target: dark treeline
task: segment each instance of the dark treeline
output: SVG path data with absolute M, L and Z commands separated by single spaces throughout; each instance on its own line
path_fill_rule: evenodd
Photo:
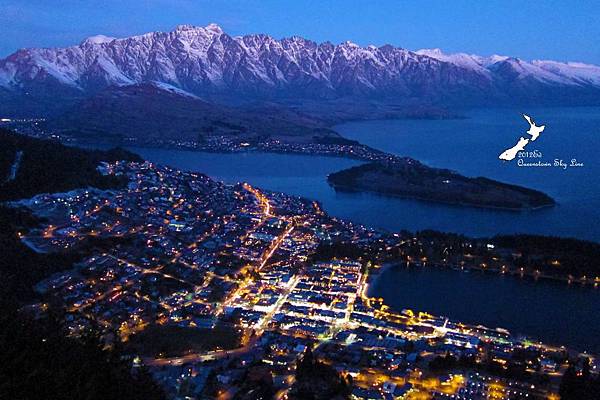
M 351 241 L 337 241 L 321 243 L 308 262 L 326 261 L 332 258 L 350 258 L 372 263 L 393 262 L 425 262 L 429 265 L 461 266 L 500 272 L 504 267 L 508 273 L 579 280 L 585 276 L 587 283 L 594 282 L 595 277 L 600 277 L 600 243 L 568 238 L 533 235 L 504 235 L 491 238 L 470 238 L 463 235 L 427 230 L 412 233 L 404 231 L 399 233 L 397 242 L 403 244 L 396 246 L 389 246 L 383 242 L 368 244 L 358 244 Z
M 339 375 L 337 371 L 332 367 L 317 359 L 314 355 L 311 348 L 309 346 L 301 357 L 297 362 L 295 380 L 288 397 L 292 400 L 342 400 L 350 398 L 352 384 L 351 377 L 346 378 Z
M 548 236 L 528 235 L 504 235 L 494 237 L 491 241 L 499 247 L 513 249 L 521 254 L 521 260 L 525 267 L 534 267 L 549 273 L 553 273 L 557 271 L 579 277 L 586 275 L 590 277 L 600 276 L 600 244 L 588 241 L 569 238 L 564 238 Z
M 66 336 L 58 319 L 51 315 L 42 318 L 34 319 L 16 309 L 15 305 L 2 300 L 0 318 L 0 339 L 3 349 L 0 353 L 0 398 L 19 400 L 32 399 L 90 400 L 121 399 L 157 400 L 164 398 L 164 394 L 151 379 L 149 374 L 142 368 L 132 374 L 131 361 L 127 358 L 123 358 L 119 349 L 106 350 L 98 337 L 91 332 L 83 337 L 74 340 Z
M 562 400 L 600 400 L 600 379 L 597 375 L 593 376 L 590 372 L 590 363 L 586 360 L 580 368 L 572 365 L 566 370 L 561 382 L 559 393 Z
M 65 146 L 56 141 L 37 139 L 14 133 L 4 129 L 0 129 L 0 201 L 12 200 L 31 197 L 39 193 L 68 191 L 76 188 L 91 187 L 106 189 L 120 186 L 125 183 L 123 179 L 118 177 L 101 175 L 96 169 L 100 161 L 114 161 L 118 160 L 141 161 L 141 157 L 122 149 L 114 149 L 106 151 L 94 150 L 85 150 L 78 148 Z M 9 180 L 11 168 L 17 157 L 18 152 L 22 152 L 21 160 L 14 179 Z
M 365 259 L 370 260 L 376 258 L 373 250 L 368 247 L 360 246 L 354 243 L 346 242 L 334 242 L 332 243 L 323 243 L 319 244 L 315 252 L 311 257 L 310 262 L 328 261 L 334 258 L 343 259 L 343 258 L 356 259 Z

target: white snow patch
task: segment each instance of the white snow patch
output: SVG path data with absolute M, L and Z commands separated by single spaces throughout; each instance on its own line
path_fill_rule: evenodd
M 163 90 L 176 94 L 196 99 L 200 99 L 201 98 L 191 93 L 164 82 L 152 81 L 151 84 L 162 90 Z
M 487 70 L 481 57 L 464 53 L 447 54 L 442 52 L 438 47 L 434 49 L 422 49 L 415 52 L 416 54 L 423 55 L 436 59 L 440 61 L 447 62 L 463 68 L 469 69 L 489 77 L 489 70 Z
M 569 79 L 577 81 L 581 83 L 594 85 L 596 86 L 600 86 L 600 67 L 595 65 L 573 62 L 564 63 L 547 60 L 535 60 L 531 63 L 542 69 Z
M 98 45 L 106 43 L 109 43 L 116 39 L 116 38 L 103 35 L 99 34 L 101 35 L 97 35 L 91 36 L 85 39 L 82 43 L 82 44 L 86 44 Z

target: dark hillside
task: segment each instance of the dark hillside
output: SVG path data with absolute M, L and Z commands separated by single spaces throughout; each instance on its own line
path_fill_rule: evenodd
M 123 182 L 119 179 L 114 177 L 101 175 L 97 170 L 98 164 L 102 161 L 114 161 L 118 160 L 141 161 L 140 157 L 125 150 L 117 148 L 106 151 L 94 150 L 86 150 L 78 148 L 65 146 L 55 141 L 37 139 L 13 133 L 4 129 L 0 129 L 0 201 L 14 200 L 31 197 L 36 194 L 50 192 L 60 192 L 89 186 L 104 189 L 121 186 Z

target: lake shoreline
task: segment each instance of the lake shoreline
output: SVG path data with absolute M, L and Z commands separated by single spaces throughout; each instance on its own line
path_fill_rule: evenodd
M 497 281 L 498 273 L 488 270 L 443 267 L 403 266 L 402 262 L 384 265 L 369 277 L 367 297 L 383 299 L 383 303 L 397 312 L 409 309 L 415 312 L 423 312 L 457 321 L 484 326 L 493 329 L 501 328 L 506 329 L 515 337 L 525 337 L 551 345 L 559 343 L 570 347 L 583 354 L 587 352 L 596 353 L 600 352 L 600 346 L 594 340 L 580 334 L 585 329 L 598 325 L 588 311 L 579 310 L 583 304 L 592 309 L 598 300 L 594 287 L 586 285 L 569 286 L 565 280 L 540 277 L 537 283 L 532 276 L 524 275 L 524 279 L 516 279 L 516 274 L 510 276 L 508 280 Z M 565 323 L 580 327 L 571 332 L 550 327 Z M 435 291 L 442 284 L 448 292 L 439 292 Z M 510 323 L 516 315 L 520 315 L 516 322 Z M 553 314 L 555 318 L 544 318 Z M 552 322 L 542 324 L 540 320 Z M 547 299 L 543 294 L 552 296 Z M 462 292 L 470 294 L 463 296 Z
M 190 147 L 181 145 L 137 144 L 131 146 L 118 142 L 112 142 L 108 141 L 104 142 L 72 141 L 69 143 L 75 146 L 79 145 L 96 146 L 120 146 L 145 148 L 195 152 L 202 153 L 225 154 L 277 154 L 297 156 L 319 156 L 346 159 L 368 163 L 370 159 L 359 156 L 350 152 L 338 153 L 327 152 L 323 153 L 306 152 L 280 149 L 264 149 L 257 147 L 250 147 L 230 149 L 222 148 L 217 149 L 209 148 Z M 366 192 L 386 196 L 418 200 L 419 201 L 463 207 L 472 207 L 486 209 L 515 212 L 532 211 L 553 207 L 558 204 L 555 200 L 550 198 L 553 202 L 539 206 L 523 207 L 509 207 L 489 205 L 485 205 L 469 202 L 447 201 L 415 195 L 386 192 L 353 187 L 337 183 L 331 182 L 330 176 L 343 171 L 334 171 L 324 176 L 327 183 L 336 190 L 359 193 Z M 400 161 L 404 158 L 392 154 L 376 150 L 360 144 L 366 149 L 368 153 L 372 152 L 378 156 L 384 156 L 397 157 Z M 417 160 L 413 160 L 418 164 L 427 169 L 432 170 L 441 170 L 441 169 L 423 164 Z M 522 189 L 534 191 L 526 187 L 521 187 Z M 516 186 L 511 184 L 500 182 L 502 184 Z M 463 177 L 467 179 L 473 178 Z
M 574 284 L 578 285 L 582 288 L 596 289 L 600 287 L 600 279 L 596 278 L 577 278 L 573 277 L 552 275 L 541 273 L 537 273 L 523 270 L 523 271 L 511 269 L 485 268 L 478 266 L 425 265 L 420 265 L 415 263 L 411 263 L 407 266 L 402 266 L 405 262 L 400 261 L 396 262 L 392 261 L 380 267 L 373 276 L 370 272 L 369 277 L 374 279 L 369 281 L 369 290 L 385 272 L 391 269 L 399 268 L 416 269 L 438 269 L 451 270 L 459 272 L 468 273 L 472 271 L 479 272 L 484 274 L 504 276 L 515 278 L 525 278 L 533 280 L 534 282 L 543 281 L 562 283 L 569 285 Z
M 497 234 L 527 234 L 568 237 L 600 243 L 600 231 L 590 222 L 600 217 L 600 206 L 595 188 L 597 164 L 587 162 L 585 168 L 570 171 L 518 169 L 515 165 L 498 163 L 495 147 L 503 148 L 505 134 L 522 129 L 522 117 L 511 110 L 489 110 L 464 120 L 430 121 L 405 120 L 371 121 L 334 126 L 336 130 L 345 137 L 394 154 L 409 154 L 438 168 L 448 166 L 466 176 L 489 176 L 500 181 L 510 182 L 544 191 L 557 200 L 557 206 L 533 210 L 514 211 L 475 207 L 464 207 L 379 194 L 337 191 L 330 187 L 324 178 L 327 174 L 360 164 L 361 160 L 324 154 L 314 155 L 285 152 L 259 152 L 255 150 L 240 152 L 197 151 L 193 149 L 141 146 L 131 149 L 152 162 L 174 166 L 183 170 L 194 170 L 230 183 L 245 181 L 266 189 L 293 194 L 318 201 L 330 215 L 389 232 L 433 230 L 443 232 L 454 232 L 471 237 L 491 237 Z M 586 109 L 554 108 L 550 110 L 541 109 L 534 113 L 544 119 L 556 114 L 558 118 L 552 123 L 553 135 L 545 137 L 542 146 L 553 140 L 558 143 L 552 147 L 567 151 L 585 140 L 587 153 L 572 153 L 586 161 L 600 144 L 600 137 L 574 136 L 566 143 L 560 137 L 574 125 L 582 135 L 600 113 L 600 108 Z M 459 149 L 469 157 L 449 157 L 445 149 Z M 549 149 L 539 146 L 544 155 L 553 155 Z M 476 128 L 477 135 L 469 133 Z M 137 144 L 127 143 L 128 148 Z

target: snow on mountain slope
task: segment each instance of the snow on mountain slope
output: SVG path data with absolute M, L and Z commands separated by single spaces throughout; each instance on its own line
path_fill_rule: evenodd
M 540 60 L 535 60 L 531 63 L 542 69 L 556 75 L 559 75 L 567 79 L 585 84 L 600 86 L 600 67 L 595 65 L 573 62 L 562 63 L 554 61 Z
M 516 75 L 518 79 L 531 78 L 543 82 L 567 85 L 576 85 L 587 84 L 596 86 L 600 86 L 600 67 L 593 65 L 578 63 L 563 63 L 555 61 L 544 61 L 536 60 L 529 62 L 516 58 L 496 55 L 485 57 L 463 53 L 446 54 L 437 48 L 435 49 L 422 49 L 415 52 L 418 54 L 425 55 L 442 61 L 451 63 L 460 67 L 472 70 L 491 78 L 494 70 L 503 65 L 508 66 Z
M 0 86 L 14 93 L 28 93 L 34 97 L 51 89 L 66 88 L 70 96 L 88 96 L 110 86 L 122 86 L 148 82 L 159 82 L 184 94 L 207 98 L 213 96 L 250 100 L 286 98 L 290 99 L 305 98 L 317 100 L 345 97 L 360 99 L 384 99 L 411 104 L 429 104 L 453 101 L 459 103 L 511 98 L 510 90 L 535 83 L 538 96 L 547 87 L 555 96 L 558 88 L 584 90 L 588 99 L 600 98 L 600 66 L 549 61 L 528 62 L 518 59 L 501 56 L 483 57 L 461 53 L 445 55 L 440 49 L 411 51 L 389 45 L 362 47 L 348 41 L 335 46 L 328 42 L 318 43 L 296 36 L 279 40 L 262 34 L 231 37 L 214 23 L 204 27 L 181 25 L 169 32 L 155 32 L 119 39 L 98 35 L 86 39 L 76 46 L 52 49 L 22 49 L 0 61 Z M 519 88 L 521 96 L 528 91 Z
M 544 83 L 553 84 L 572 85 L 579 86 L 579 83 L 565 77 L 543 69 L 536 65 L 517 58 L 507 58 L 507 59 L 494 63 L 488 66 L 488 69 L 496 71 L 503 70 L 505 73 L 509 73 L 510 79 L 525 79 L 529 78 Z
M 108 43 L 116 39 L 116 38 L 103 35 L 99 34 L 94 36 L 89 37 L 82 42 L 82 44 L 92 44 L 90 45 Z
M 485 58 L 479 56 L 463 53 L 447 54 L 442 52 L 438 47 L 434 49 L 422 49 L 415 52 L 417 54 L 424 55 L 445 62 L 451 63 L 459 67 L 473 70 L 491 79 L 491 72 L 485 67 L 489 64 Z
M 152 82 L 150 83 L 158 88 L 174 94 L 175 94 L 192 98 L 199 99 L 199 97 L 192 94 L 176 87 L 162 82 Z

